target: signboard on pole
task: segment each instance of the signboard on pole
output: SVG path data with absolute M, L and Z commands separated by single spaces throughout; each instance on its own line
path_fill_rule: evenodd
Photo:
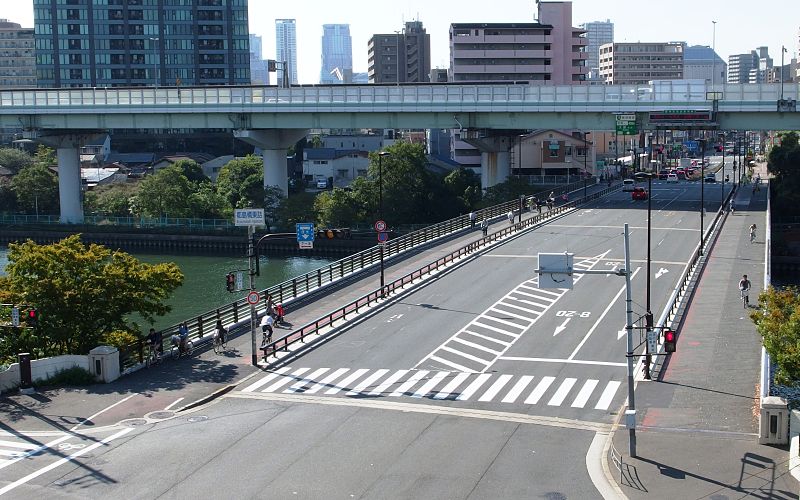
M 259 300 L 259 296 L 258 292 L 254 291 L 252 291 L 248 293 L 247 297 L 247 301 L 249 305 L 253 305 L 257 304 Z
M 377 239 L 380 244 L 384 244 L 389 240 L 388 236 L 389 236 L 387 232 L 379 232 L 377 238 Z
M 314 233 L 314 227 L 313 223 L 296 223 L 296 231 L 298 244 L 300 249 L 313 249 Z
M 242 290 L 244 289 L 243 278 L 244 273 L 241 271 L 237 271 L 235 275 L 236 283 L 236 290 Z
M 616 121 L 615 126 L 616 133 L 619 135 L 635 135 L 638 133 L 636 123 L 636 114 L 617 114 L 615 117 Z
M 249 209 L 234 209 L 234 220 L 235 226 L 264 226 L 265 222 L 264 209 L 247 208 Z
M 387 227 L 386 223 L 382 220 L 379 220 L 375 222 L 374 227 L 376 231 L 380 233 L 385 231 Z
M 658 332 L 651 330 L 646 332 L 647 338 L 648 353 L 658 353 Z
M 20 321 L 20 317 L 19 308 L 15 307 L 14 306 L 11 310 L 11 314 L 12 324 L 13 327 L 19 327 Z
M 573 289 L 573 266 L 574 254 L 570 253 L 539 253 L 538 256 L 539 267 L 536 271 L 539 277 L 538 289 Z

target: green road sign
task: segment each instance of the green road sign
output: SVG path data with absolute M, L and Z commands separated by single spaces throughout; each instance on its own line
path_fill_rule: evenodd
M 620 114 L 616 116 L 616 126 L 615 130 L 618 135 L 635 135 L 638 133 L 636 123 L 636 114 Z

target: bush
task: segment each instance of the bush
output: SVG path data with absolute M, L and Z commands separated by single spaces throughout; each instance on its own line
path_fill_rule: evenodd
M 106 345 L 115 347 L 120 350 L 122 349 L 136 344 L 139 338 L 137 335 L 129 331 L 121 330 L 115 330 L 105 335 L 102 340 L 102 345 Z
M 67 369 L 63 369 L 46 379 L 37 379 L 33 385 L 50 387 L 59 386 L 79 386 L 90 385 L 96 383 L 95 377 L 89 371 L 77 366 Z

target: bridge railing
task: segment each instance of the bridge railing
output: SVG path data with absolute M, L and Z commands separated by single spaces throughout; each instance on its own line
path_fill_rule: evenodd
M 277 303 L 287 303 L 308 296 L 336 283 L 379 266 L 381 251 L 377 245 L 286 281 L 279 283 L 259 292 L 259 314 L 264 312 L 268 298 Z M 468 230 L 472 225 L 468 215 L 462 215 L 389 240 L 385 245 L 383 251 L 383 261 L 389 263 L 397 259 L 402 255 L 425 247 Z M 208 311 L 186 321 L 192 338 L 203 339 L 212 334 L 216 320 L 221 320 L 224 325 L 235 325 L 249 317 L 249 306 L 244 297 L 231 303 Z M 520 201 L 514 200 L 476 211 L 476 227 L 481 220 L 493 220 L 505 216 L 510 211 L 518 213 Z M 121 350 L 121 359 L 123 369 L 143 360 L 143 349 L 140 341 L 136 346 Z M 552 192 L 555 197 L 583 187 L 583 182 L 578 182 L 545 191 L 524 198 L 524 205 L 527 206 L 531 198 L 538 195 L 544 196 Z M 177 332 L 179 324 L 175 324 L 161 331 L 166 341 L 172 334 Z M 558 214 L 562 207 L 551 213 L 547 212 L 546 217 Z

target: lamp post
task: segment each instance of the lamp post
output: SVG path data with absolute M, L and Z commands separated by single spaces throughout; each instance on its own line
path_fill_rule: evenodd
M 699 254 L 704 255 L 703 240 L 704 214 L 705 210 L 704 201 L 704 193 L 705 177 L 704 173 L 705 153 L 706 139 L 700 139 L 699 142 L 701 149 L 701 195 L 700 218 L 700 235 Z
M 154 84 L 155 88 L 158 88 L 158 47 L 157 43 L 160 39 L 157 37 L 150 37 L 149 39 L 153 47 L 154 61 L 153 60 L 154 72 Z
M 587 157 L 589 153 L 589 143 L 586 138 L 591 132 L 585 132 L 584 135 L 584 171 L 583 175 L 584 179 L 584 191 L 583 195 L 585 200 L 587 194 L 587 176 L 588 172 L 587 167 Z
M 725 132 L 720 132 L 719 137 L 722 147 L 721 146 L 722 152 L 722 187 L 720 201 L 720 210 L 724 209 L 723 208 L 725 192 L 725 186 L 726 182 L 725 175 Z
M 382 186 L 382 161 L 383 157 L 392 156 L 389 152 L 382 151 L 378 153 L 379 163 L 379 219 L 383 221 L 383 209 Z M 379 245 L 380 265 L 380 277 L 381 297 L 384 293 L 384 244 L 382 241 Z
M 652 203 L 652 182 L 653 172 L 642 172 L 635 175 L 638 179 L 647 178 L 648 183 L 647 200 L 648 198 L 647 215 L 647 246 L 646 269 L 647 274 L 646 283 L 646 316 L 645 314 L 647 333 L 653 330 L 653 315 L 651 311 L 651 225 Z M 649 350 L 649 346 L 645 342 L 645 348 L 644 379 L 651 380 L 651 375 L 650 368 L 652 360 L 652 356 Z
M 712 19 L 712 26 L 713 24 L 712 33 L 712 77 L 711 82 L 712 88 L 715 83 L 715 66 L 716 58 L 715 45 L 715 41 L 716 21 Z
M 785 47 L 782 44 L 781 51 L 781 59 L 780 76 L 779 74 L 780 82 L 780 98 L 782 102 L 784 99 L 784 55 L 787 51 Z

